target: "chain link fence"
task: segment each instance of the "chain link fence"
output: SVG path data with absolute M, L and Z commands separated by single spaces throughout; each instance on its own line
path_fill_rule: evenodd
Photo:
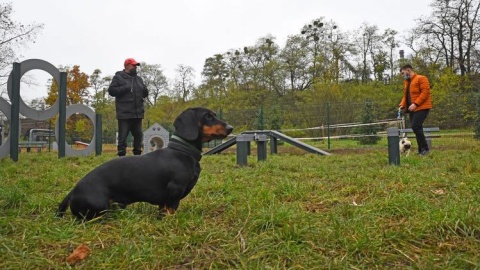
M 235 134 L 248 130 L 278 130 L 294 138 L 307 141 L 320 141 L 328 142 L 328 149 L 339 147 L 353 147 L 360 142 L 362 137 L 376 136 L 384 138 L 387 127 L 401 127 L 401 122 L 398 118 L 398 109 L 394 106 L 385 106 L 384 101 L 369 100 L 364 102 L 348 102 L 332 103 L 326 102 L 313 105 L 281 107 L 275 106 L 270 107 L 260 106 L 255 109 L 222 111 L 222 117 L 235 127 Z M 440 127 L 441 136 L 454 140 L 461 140 L 474 137 L 477 127 L 480 110 L 476 103 L 476 95 L 472 94 L 446 100 L 457 103 L 453 106 L 449 104 L 438 104 L 430 112 L 423 127 Z M 402 113 L 405 127 L 410 127 L 409 116 Z M 353 143 L 338 143 L 345 140 L 353 141 Z M 377 144 L 374 139 L 372 144 Z M 380 146 L 383 141 L 379 141 Z
M 358 138 L 373 136 L 384 138 L 386 129 L 393 126 L 400 126 L 398 119 L 398 111 L 394 104 L 389 104 L 384 100 L 369 100 L 362 102 L 326 102 L 309 105 L 289 105 L 259 106 L 253 109 L 235 109 L 231 110 L 221 109 L 217 111 L 219 117 L 235 127 L 234 134 L 238 134 L 248 130 L 276 130 L 282 132 L 291 137 L 311 142 L 324 143 L 327 149 L 342 147 L 354 147 L 362 141 Z M 453 140 L 460 140 L 480 135 L 480 102 L 480 95 L 473 93 L 460 96 L 456 95 L 444 99 L 440 102 L 434 102 L 434 106 L 423 127 L 439 127 L 441 136 Z M 102 134 L 104 144 L 116 146 L 116 139 L 117 125 L 111 121 L 103 123 Z M 92 138 L 90 133 L 84 138 L 77 134 L 67 134 L 70 144 L 77 139 L 88 142 Z M 173 129 L 173 124 L 169 122 L 160 122 L 162 126 L 171 133 Z M 0 136 L 3 140 L 9 135 L 4 132 L 9 128 L 2 122 L 2 131 Z M 143 120 L 144 130 L 154 124 L 147 120 Z M 409 128 L 409 118 L 405 115 L 405 126 Z M 39 128 L 39 124 L 35 122 L 30 128 Z M 372 145 L 383 143 L 372 140 Z M 218 145 L 221 142 L 215 142 L 208 147 Z M 131 135 L 127 140 L 131 146 Z

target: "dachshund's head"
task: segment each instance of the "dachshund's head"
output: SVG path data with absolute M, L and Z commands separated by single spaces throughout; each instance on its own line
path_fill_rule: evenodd
M 188 141 L 192 141 L 198 143 L 208 142 L 214 139 L 223 139 L 233 131 L 233 127 L 222 121 L 216 117 L 216 113 L 208 109 L 199 107 L 190 108 L 181 113 L 175 120 L 174 123 L 175 130 L 174 134 Z

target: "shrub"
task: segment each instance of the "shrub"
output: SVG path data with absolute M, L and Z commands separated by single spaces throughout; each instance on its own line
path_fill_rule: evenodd
M 382 138 L 376 135 L 380 128 L 374 125 L 363 125 L 354 129 L 354 134 L 366 135 L 367 136 L 358 137 L 356 140 L 361 144 L 367 145 L 368 144 L 375 144 Z M 367 101 L 362 111 L 361 116 L 361 124 L 367 124 L 374 123 L 376 120 L 375 111 L 375 107 L 372 101 Z

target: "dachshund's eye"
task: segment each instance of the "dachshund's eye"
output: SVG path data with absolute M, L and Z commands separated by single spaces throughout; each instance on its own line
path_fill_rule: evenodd
M 213 119 L 213 115 L 209 114 L 207 114 L 205 118 L 208 120 L 212 120 Z

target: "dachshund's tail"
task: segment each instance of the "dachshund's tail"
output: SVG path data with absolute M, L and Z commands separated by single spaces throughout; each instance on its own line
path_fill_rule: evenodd
M 58 217 L 63 217 L 63 216 L 65 213 L 67 208 L 69 207 L 71 198 L 71 192 L 63 199 L 58 208 L 58 212 L 57 210 L 56 215 Z

